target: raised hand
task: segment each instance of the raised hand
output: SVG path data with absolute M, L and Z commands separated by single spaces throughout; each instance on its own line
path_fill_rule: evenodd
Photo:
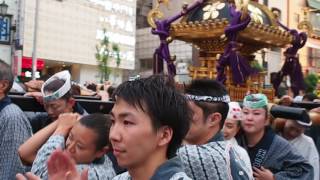
M 63 113 L 65 114 L 60 114 L 57 120 L 58 122 L 57 128 L 55 132 L 53 133 L 55 134 L 64 135 L 62 136 L 68 137 L 67 136 L 72 128 L 77 122 L 81 117 L 79 114 L 75 113 Z
M 67 153 L 60 150 L 55 150 L 52 154 L 48 161 L 48 174 L 49 180 L 88 180 L 88 169 L 84 170 L 81 174 L 77 171 L 75 162 L 70 157 Z
M 88 169 L 84 170 L 81 174 L 77 171 L 75 162 L 71 159 L 67 153 L 60 150 L 57 150 L 53 152 L 48 161 L 48 179 L 51 180 L 88 180 Z M 16 175 L 16 180 L 41 180 L 40 178 L 32 173 L 28 172 L 24 176 L 20 173 Z
M 16 180 L 41 180 L 39 177 L 30 172 L 26 173 L 24 177 L 22 174 L 18 173 L 16 176 Z
M 261 169 L 254 167 L 253 166 L 254 173 L 253 171 L 253 175 L 255 179 L 256 180 L 275 180 L 273 173 L 268 169 L 267 169 L 263 167 L 259 168 Z

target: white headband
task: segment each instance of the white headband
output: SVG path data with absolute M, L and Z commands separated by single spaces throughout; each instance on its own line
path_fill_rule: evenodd
M 229 103 L 230 101 L 230 97 L 229 95 L 219 96 L 200 96 L 188 94 L 185 94 L 185 97 L 189 100 L 200 101 L 207 102 L 211 103 L 209 102 L 220 102 Z
M 296 120 L 297 123 L 303 126 L 310 127 L 312 124 L 312 120 L 309 121 L 311 122 L 307 123 L 302 121 Z
M 56 100 L 60 98 L 66 94 L 71 88 L 71 76 L 69 72 L 70 71 L 65 70 L 60 72 L 59 72 L 54 75 L 51 77 L 42 85 L 41 92 L 43 96 L 44 101 L 49 101 Z M 60 87 L 57 91 L 47 94 L 45 94 L 44 89 L 45 85 L 46 86 L 53 81 L 59 79 L 61 79 L 65 81 L 65 82 L 62 87 Z

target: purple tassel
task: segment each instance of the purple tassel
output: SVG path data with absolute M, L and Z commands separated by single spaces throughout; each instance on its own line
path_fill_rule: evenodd
M 225 30 L 225 34 L 229 41 L 225 49 L 223 54 L 220 58 L 218 62 L 217 71 L 217 80 L 223 83 L 226 81 L 226 76 L 224 70 L 226 66 L 230 67 L 233 77 L 233 82 L 236 84 L 240 84 L 244 83 L 248 76 L 258 72 L 250 66 L 246 58 L 242 56 L 237 52 L 238 46 L 236 39 L 239 32 L 245 29 L 252 19 L 248 16 L 244 21 L 241 21 L 242 12 L 236 11 L 235 6 L 231 5 L 230 4 L 229 9 L 231 14 L 232 20 L 231 18 L 230 24 Z
M 158 35 L 160 40 L 160 46 L 156 49 L 154 53 L 153 72 L 154 74 L 158 74 L 163 72 L 163 61 L 167 62 L 167 67 L 169 75 L 170 76 L 172 77 L 176 75 L 176 69 L 172 59 L 171 58 L 168 44 L 167 39 L 170 35 L 169 30 L 170 32 L 170 29 L 171 23 L 175 21 L 189 12 L 198 7 L 205 1 L 202 0 L 198 0 L 190 6 L 184 9 L 179 13 L 174 16 L 167 19 L 162 20 L 158 21 L 155 21 L 156 27 L 156 29 L 153 28 L 151 32 L 152 32 L 152 34 Z

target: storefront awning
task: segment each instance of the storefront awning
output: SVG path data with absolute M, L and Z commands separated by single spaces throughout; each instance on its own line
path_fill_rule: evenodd
M 22 68 L 28 69 L 32 68 L 32 59 L 31 57 L 27 57 L 23 56 L 22 59 Z M 44 64 L 45 64 L 43 59 L 41 59 L 37 58 L 37 70 L 42 70 L 44 68 Z
M 320 0 L 307 0 L 308 4 L 309 7 L 314 8 L 320 10 Z

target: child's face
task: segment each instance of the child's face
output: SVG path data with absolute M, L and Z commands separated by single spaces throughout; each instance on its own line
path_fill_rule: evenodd
M 105 152 L 104 150 L 97 150 L 96 147 L 96 142 L 98 137 L 97 133 L 93 130 L 84 126 L 79 123 L 77 123 L 72 129 L 70 132 L 66 142 L 66 151 L 68 151 L 73 159 L 75 160 L 77 164 L 87 164 L 91 163 L 97 158 L 101 157 Z
M 224 124 L 223 129 L 224 136 L 225 140 L 228 140 L 232 138 L 236 135 L 240 128 L 239 124 L 238 126 L 238 121 L 234 120 L 229 120 L 227 119 Z

